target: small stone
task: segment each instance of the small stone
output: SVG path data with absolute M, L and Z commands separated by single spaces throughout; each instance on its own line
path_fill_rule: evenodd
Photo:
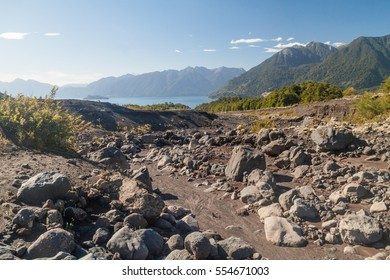
M 180 250 L 184 249 L 184 241 L 180 234 L 174 234 L 176 235 L 172 235 L 167 242 L 167 244 L 170 250 L 172 251 L 176 250 Z
M 387 205 L 383 202 L 374 202 L 372 206 L 370 208 L 370 213 L 374 213 L 383 212 L 387 211 Z

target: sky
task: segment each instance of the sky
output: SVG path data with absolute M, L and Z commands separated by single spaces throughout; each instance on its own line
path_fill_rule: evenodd
M 322 42 L 338 46 L 350 42 L 360 36 L 382 36 L 390 34 L 390 1 L 385 0 L 204 0 L 9 0 L 0 0 L 1 13 L 0 20 L 0 81 L 11 81 L 17 78 L 30 79 L 57 85 L 88 83 L 103 77 L 145 73 L 170 69 L 183 69 L 189 66 L 203 66 L 208 68 L 227 67 L 238 67 L 249 70 L 285 47 L 295 45 L 304 45 L 311 41 Z

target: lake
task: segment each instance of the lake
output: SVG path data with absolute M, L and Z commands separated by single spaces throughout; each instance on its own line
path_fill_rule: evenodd
M 212 101 L 208 96 L 174 96 L 172 97 L 136 97 L 116 98 L 102 99 L 101 102 L 107 102 L 120 105 L 130 104 L 143 105 L 148 105 L 164 103 L 166 102 L 179 103 L 189 106 L 190 108 L 194 108 L 198 105 Z M 96 99 L 91 101 L 97 101 Z

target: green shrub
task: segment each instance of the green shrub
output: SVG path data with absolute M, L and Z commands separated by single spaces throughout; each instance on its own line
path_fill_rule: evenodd
M 140 105 L 132 104 L 124 105 L 124 107 L 135 110 L 185 110 L 190 109 L 190 107 L 186 105 L 179 103 L 166 102 L 164 103 L 148 105 Z
M 390 112 L 390 94 L 381 95 L 381 96 L 371 93 L 365 93 L 354 103 L 353 107 L 355 110 L 353 117 L 353 121 L 360 122 L 375 119 L 382 116 L 387 116 Z
M 357 95 L 358 93 L 358 91 L 353 87 L 349 87 L 345 89 L 342 94 L 344 95 L 342 96 L 350 96 Z
M 333 85 L 325 83 L 308 81 L 304 83 L 294 85 L 286 86 L 279 90 L 274 90 L 265 97 L 258 97 L 246 98 L 234 97 L 222 98 L 212 102 L 199 105 L 196 109 L 213 113 L 230 111 L 253 110 L 264 108 L 277 107 L 283 107 L 303 103 L 307 103 L 319 101 L 329 100 L 342 97 L 343 93 L 341 89 Z
M 32 98 L 20 95 L 14 98 L 10 97 L 5 97 L 0 100 L 0 125 L 7 134 L 12 135 L 20 144 L 40 149 L 49 148 L 59 150 L 69 150 L 74 148 L 75 139 L 76 133 L 86 128 L 89 124 L 82 120 L 80 115 L 78 118 L 70 114 L 61 108 L 59 101 L 53 100 L 56 90 L 54 87 L 50 97 L 43 98 Z
M 257 133 L 258 132 L 262 129 L 269 128 L 274 128 L 276 126 L 274 122 L 275 121 L 273 121 L 269 119 L 258 119 L 260 120 L 256 120 L 252 125 L 251 130 L 253 133 Z
M 385 79 L 383 83 L 381 85 L 379 89 L 379 92 L 386 93 L 390 93 L 390 75 L 389 77 Z

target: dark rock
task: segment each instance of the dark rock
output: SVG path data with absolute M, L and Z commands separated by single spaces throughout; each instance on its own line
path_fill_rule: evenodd
M 259 151 L 251 148 L 242 146 L 238 146 L 233 149 L 232 155 L 229 161 L 225 170 L 225 174 L 227 177 L 237 181 L 242 181 L 244 173 L 249 173 L 255 169 L 260 169 L 265 170 L 266 166 L 265 158 L 263 154 Z
M 352 142 L 354 138 L 351 130 L 347 128 L 336 128 L 332 126 L 320 126 L 311 133 L 311 138 L 317 146 L 321 151 L 341 151 L 346 149 Z
M 241 239 L 241 238 L 234 237 L 230 237 L 226 239 L 218 242 L 218 252 L 219 256 L 223 259 L 229 258 L 235 260 L 241 260 L 250 259 L 254 253 L 255 251 L 253 247 L 249 244 Z
M 195 259 L 206 259 L 210 255 L 211 247 L 209 240 L 200 232 L 193 232 L 186 236 L 186 237 L 184 241 L 184 245 L 187 250 L 194 255 Z
M 141 214 L 137 213 L 133 213 L 125 217 L 125 218 L 123 222 L 124 225 L 136 230 L 137 229 L 142 229 L 147 227 L 148 225 L 148 223 L 145 218 Z
M 104 244 L 109 240 L 110 234 L 109 230 L 105 228 L 98 228 L 93 236 L 92 240 L 95 244 L 99 245 L 103 245 Z
M 268 144 L 267 145 L 262 147 L 262 151 L 266 154 L 270 156 L 275 157 L 279 155 L 285 150 L 286 150 L 286 146 L 282 141 L 278 140 L 273 140 L 275 141 L 272 141 Z
M 149 255 L 154 256 L 159 256 L 161 253 L 163 248 L 164 242 L 164 240 L 161 235 L 156 232 L 155 230 L 151 229 L 140 229 L 134 232 L 141 238 L 141 239 L 145 244 L 148 249 L 149 253 Z
M 113 169 L 117 169 L 117 168 L 125 170 L 125 169 L 129 169 L 129 165 L 125 156 L 122 152 L 115 147 L 107 147 L 92 153 L 89 156 L 91 160 L 101 163 L 107 166 L 108 168 Z

